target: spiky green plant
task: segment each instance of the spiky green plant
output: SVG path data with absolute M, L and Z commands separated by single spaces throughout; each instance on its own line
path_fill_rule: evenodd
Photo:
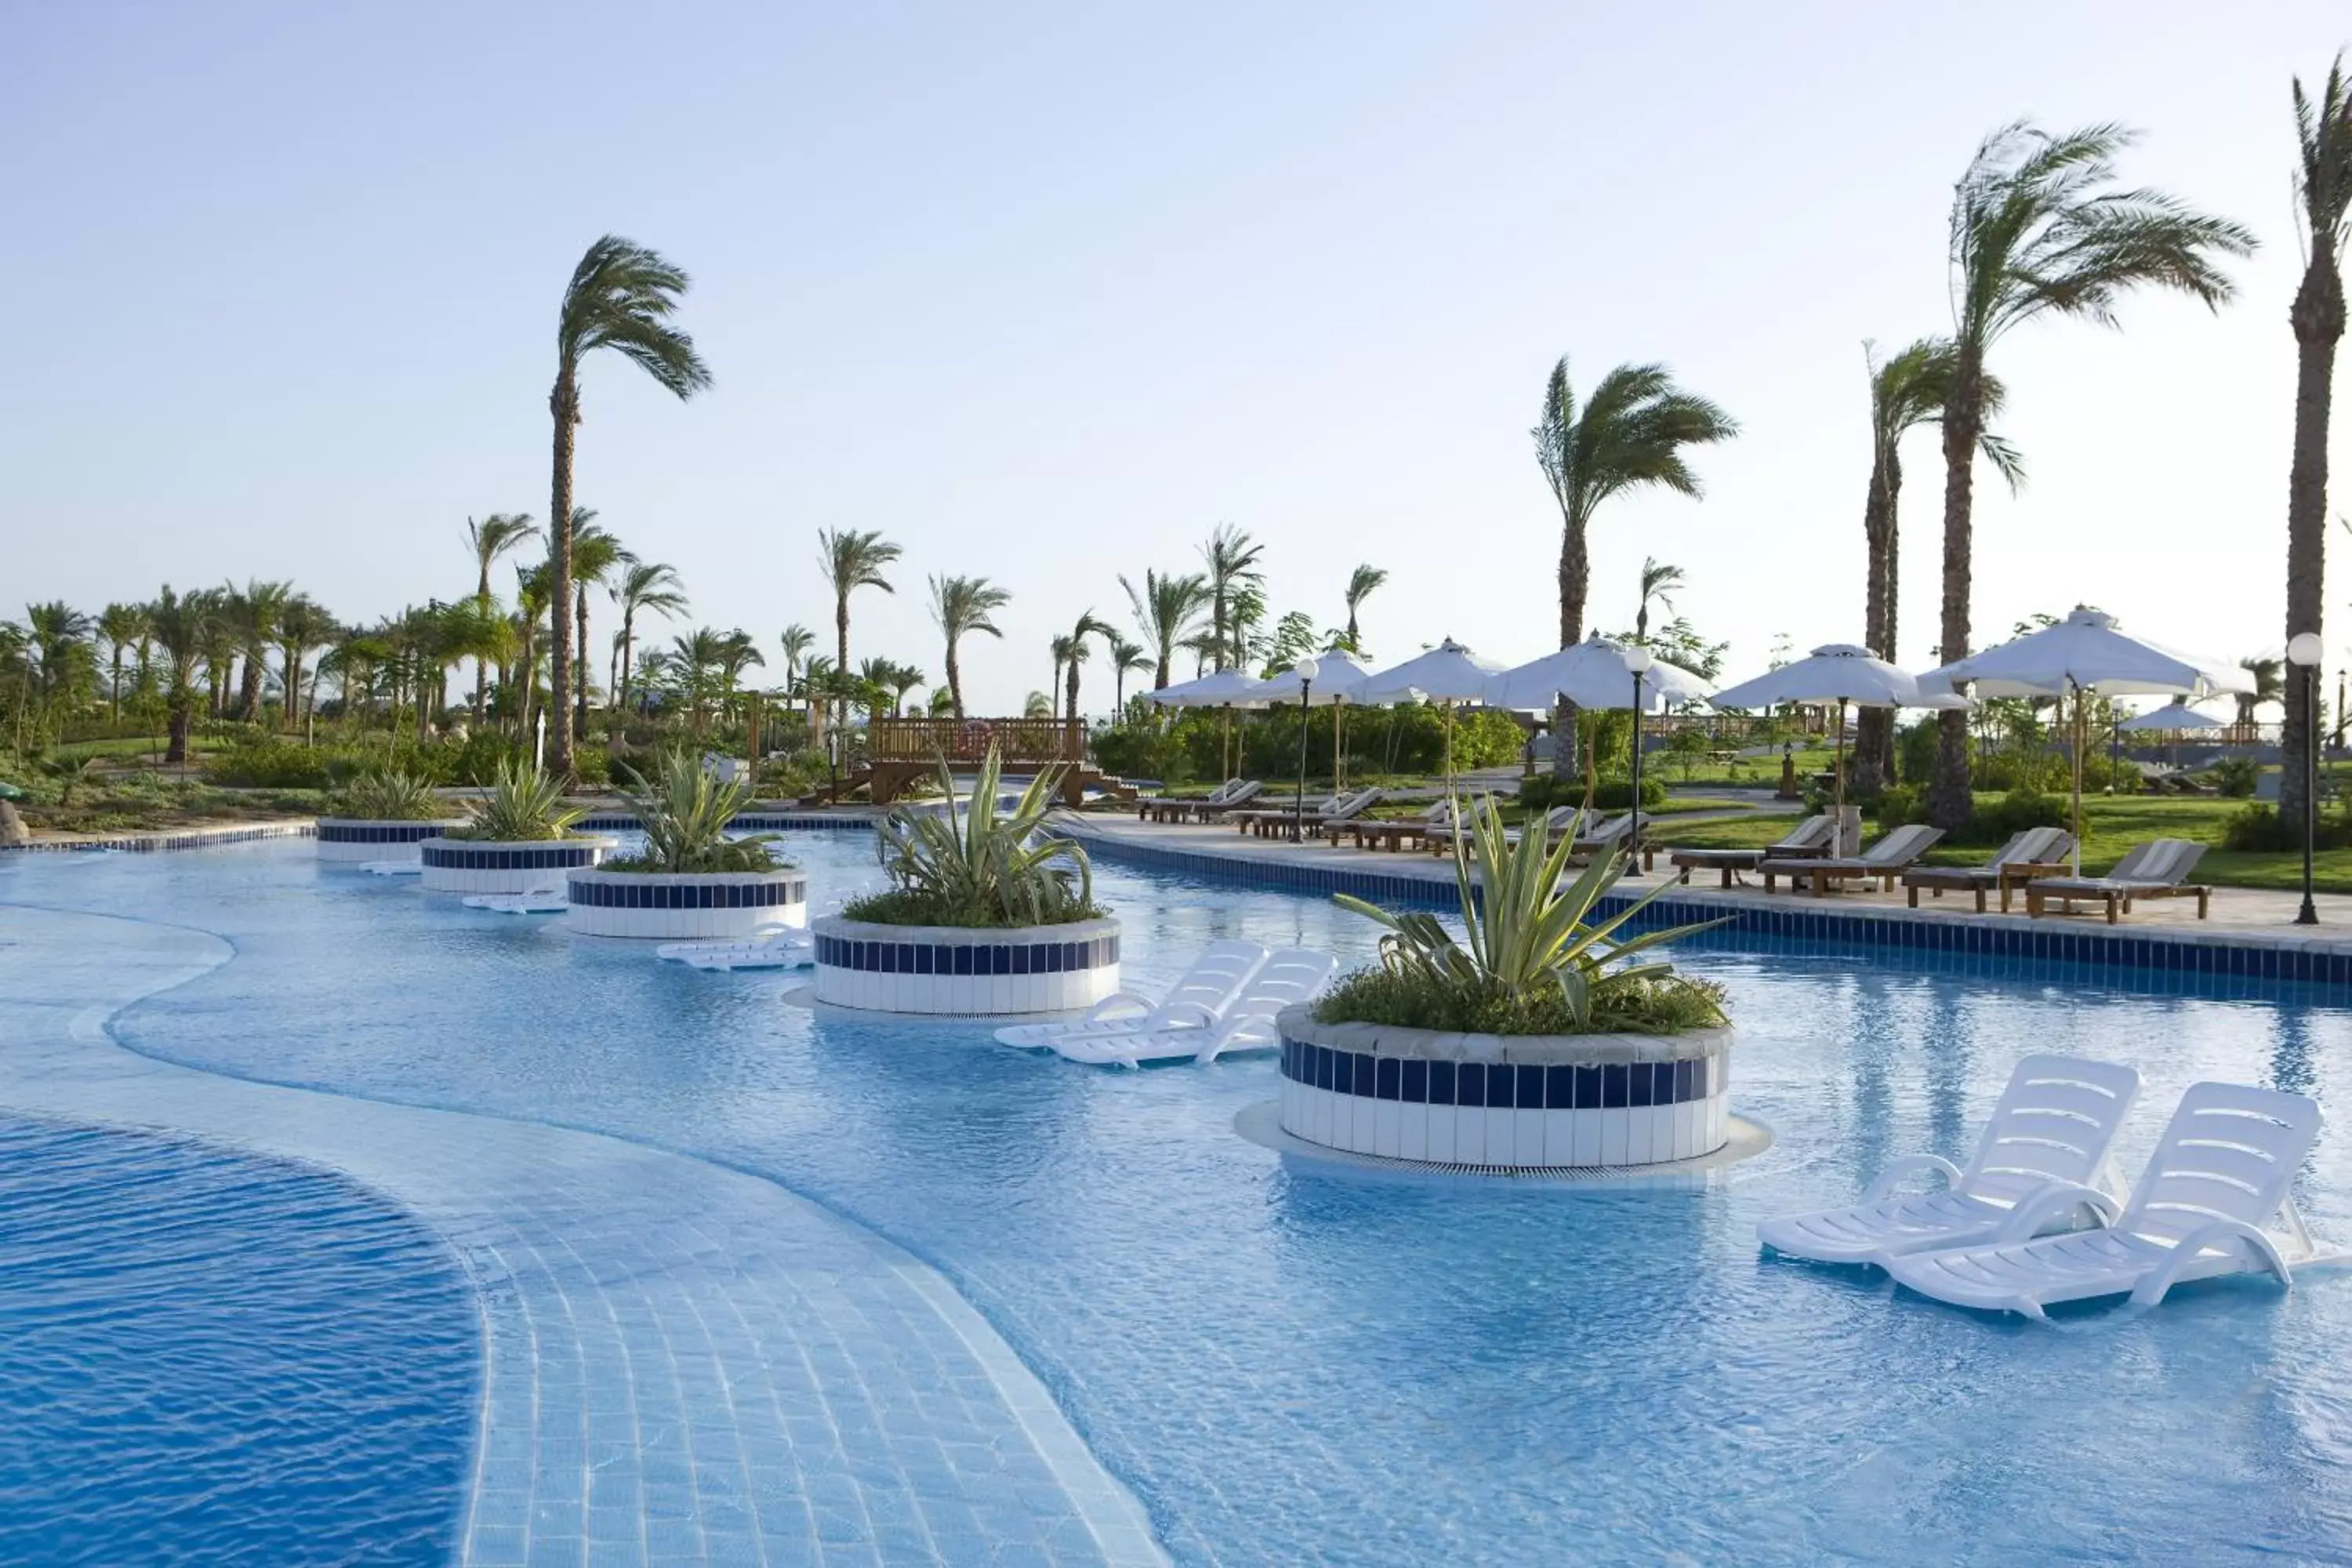
M 1042 832 L 1059 770 L 1041 771 L 1008 814 L 998 811 L 1001 757 L 992 744 L 981 766 L 968 804 L 959 813 L 951 774 L 943 760 L 938 771 L 947 803 L 943 809 L 903 805 L 894 808 L 877 833 L 877 853 L 892 888 L 845 906 L 847 918 L 892 924 L 978 927 L 1053 925 L 1095 918 L 1103 912 L 1093 903 L 1090 862 L 1080 845 Z
M 627 769 L 637 788 L 620 791 L 638 818 L 646 842 L 643 854 L 605 862 L 605 869 L 657 873 L 756 872 L 774 869 L 783 864 L 769 847 L 778 836 L 766 833 L 731 839 L 726 836 L 730 822 L 751 796 L 749 783 L 719 781 L 688 751 L 673 751 L 665 755 L 650 778 Z
M 513 758 L 498 765 L 490 795 L 469 805 L 474 819 L 470 826 L 454 831 L 451 837 L 497 842 L 542 841 L 563 838 L 585 809 L 564 804 L 562 781 L 535 765 Z
M 367 821 L 427 821 L 448 815 L 447 808 L 434 794 L 429 782 L 398 770 L 369 770 L 351 779 L 332 797 L 333 815 Z
M 1721 921 L 1690 924 L 1621 938 L 1617 935 L 1664 889 L 1664 884 L 1614 915 L 1594 919 L 1595 906 L 1623 872 L 1616 856 L 1600 857 L 1568 882 L 1573 837 L 1551 847 L 1542 832 L 1526 833 L 1514 846 L 1491 797 L 1470 809 L 1468 835 L 1456 832 L 1454 851 L 1461 918 L 1467 941 L 1457 942 L 1432 913 L 1391 911 L 1343 894 L 1335 901 L 1389 928 L 1379 947 L 1387 984 L 1342 984 L 1318 1009 L 1327 1021 L 1417 1022 L 1509 1033 L 1659 1033 L 1722 1022 L 1717 993 L 1659 963 L 1621 963 Z

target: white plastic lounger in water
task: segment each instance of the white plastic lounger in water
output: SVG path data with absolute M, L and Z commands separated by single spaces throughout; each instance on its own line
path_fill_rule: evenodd
M 2139 1089 L 2139 1074 L 2126 1066 L 2036 1054 L 2019 1061 L 1965 1171 L 1935 1155 L 1909 1155 L 1889 1163 L 1855 1205 L 1772 1219 L 1759 1226 L 1759 1241 L 1778 1253 L 1821 1262 L 1889 1267 L 1889 1260 L 1908 1253 L 2032 1237 L 2044 1231 L 2081 1222 L 2085 1209 L 2099 1222 L 2111 1222 L 2118 1212 L 2120 1189 L 2111 1168 L 2109 1151 Z M 1946 1178 L 1943 1192 L 1897 1194 L 1895 1185 L 1906 1176 L 1933 1172 Z
M 767 922 L 756 928 L 747 939 L 675 942 L 659 944 L 655 951 L 658 959 L 683 963 L 698 970 L 715 971 L 803 967 L 814 963 L 814 937 L 806 931 L 780 922 Z
M 466 907 L 509 914 L 524 915 L 562 913 L 569 910 L 566 888 L 560 886 L 537 888 L 515 894 L 478 894 L 466 897 L 462 901 Z
M 2135 1307 L 2155 1305 L 2175 1283 L 2261 1270 L 2290 1285 L 2290 1263 L 2322 1261 L 2287 1192 L 2319 1129 L 2320 1108 L 2308 1098 L 2248 1087 L 2200 1082 L 2189 1089 L 2153 1154 L 2127 1208 L 2111 1227 L 1990 1246 L 1919 1253 L 1890 1261 L 1887 1271 L 1903 1286 L 1951 1305 L 2042 1318 L 2048 1305 L 2128 1293 Z
M 1078 1018 L 1003 1026 L 994 1032 L 999 1043 L 1024 1048 L 1049 1048 L 1063 1040 L 1103 1037 L 1178 1028 L 1202 1029 L 1215 1025 L 1268 959 L 1268 949 L 1252 942 L 1231 940 L 1211 943 L 1157 1004 L 1139 992 L 1122 990 L 1098 1002 Z
M 423 868 L 421 859 L 410 860 L 380 860 L 362 863 L 359 868 L 366 873 L 379 877 L 421 876 Z
M 1208 1026 L 1165 1027 L 1129 1033 L 1053 1041 L 1052 1048 L 1067 1059 L 1093 1065 L 1139 1067 L 1148 1063 L 1187 1059 L 1206 1065 L 1222 1056 L 1276 1051 L 1280 1043 L 1274 1018 L 1282 1009 L 1311 999 L 1330 977 L 1336 963 L 1329 955 L 1301 949 L 1284 949 L 1274 952 L 1221 1017 Z

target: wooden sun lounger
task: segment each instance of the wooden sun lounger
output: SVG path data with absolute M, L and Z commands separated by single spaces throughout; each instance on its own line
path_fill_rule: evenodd
M 1916 866 L 1902 873 L 1909 907 L 1917 909 L 1922 888 L 1938 899 L 1948 890 L 1973 892 L 1976 913 L 1986 912 L 1989 893 L 1999 891 L 2002 913 L 2010 912 L 2013 892 L 2034 879 L 2066 874 L 2072 869 L 2063 858 L 2073 846 L 2073 836 L 2062 827 L 2040 827 L 2016 834 L 1983 864 L 1973 866 Z
M 1787 877 L 1794 889 L 1808 884 L 1814 896 L 1826 896 L 1832 881 L 1876 879 L 1882 890 L 1891 891 L 1901 874 L 1943 835 L 1940 829 L 1911 824 L 1890 831 L 1859 858 L 1768 858 L 1759 868 L 1765 878 L 1767 894 L 1776 891 L 1777 878 Z
M 2186 881 L 2205 851 L 2205 845 L 2179 839 L 2154 839 L 2133 847 L 2105 877 L 2052 877 L 2031 881 L 2025 886 L 2028 916 L 2040 918 L 2052 900 L 2070 908 L 2076 901 L 2104 903 L 2106 924 L 2117 924 L 2120 913 L 2129 913 L 2134 901 L 2162 898 L 2192 897 L 2197 900 L 2198 920 L 2208 919 L 2212 888 Z

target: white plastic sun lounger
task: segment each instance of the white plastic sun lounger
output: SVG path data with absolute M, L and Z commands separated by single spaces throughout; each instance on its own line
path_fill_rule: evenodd
M 2289 1196 L 2288 1186 L 2319 1131 L 2320 1108 L 2305 1097 L 2253 1088 L 2207 1082 L 2191 1085 L 2168 1126 L 2126 1209 L 2111 1227 L 1917 1254 L 1891 1260 L 1887 1270 L 1902 1286 L 1949 1304 L 2040 1319 L 2049 1305 L 2128 1293 L 2134 1306 L 2157 1305 L 2174 1284 L 2260 1270 L 2290 1286 L 2290 1264 L 2339 1259 L 2320 1258 Z
M 814 937 L 804 930 L 772 921 L 755 928 L 750 938 L 676 942 L 659 944 L 655 951 L 657 959 L 683 963 L 700 971 L 803 967 L 814 963 Z
M 364 872 L 379 877 L 421 876 L 423 868 L 421 859 L 412 860 L 380 860 L 362 863 L 359 868 Z
M 1330 955 L 1296 948 L 1274 951 L 1220 1018 L 1207 1026 L 1171 1027 L 1053 1042 L 1052 1048 L 1067 1059 L 1095 1065 L 1119 1065 L 1132 1068 L 1153 1062 L 1188 1059 L 1203 1065 L 1223 1056 L 1275 1051 L 1280 1047 L 1275 1017 L 1282 1009 L 1312 999 L 1328 980 L 1337 963 Z
M 466 907 L 507 914 L 522 915 L 562 913 L 569 909 L 566 887 L 559 885 L 534 888 L 517 894 L 481 894 L 467 896 L 461 900 Z
M 1887 1267 L 1889 1259 L 1912 1252 L 2032 1237 L 2051 1228 L 2078 1222 L 2086 1208 L 2104 1223 L 2116 1216 L 2121 1188 L 2112 1171 L 2109 1151 L 2139 1089 L 2139 1075 L 2127 1066 L 2035 1054 L 2018 1062 L 1965 1171 L 1935 1155 L 1907 1155 L 1887 1163 L 1854 1205 L 1769 1220 L 1759 1226 L 1759 1241 L 1776 1253 L 1821 1262 Z M 1898 1182 L 1928 1172 L 1945 1178 L 1942 1192 L 1897 1193 Z
M 1269 951 L 1263 945 L 1236 939 L 1211 943 L 1158 1002 L 1136 991 L 1121 990 L 1096 1004 L 1077 1018 L 1003 1026 L 994 1032 L 998 1042 L 1021 1048 L 1055 1048 L 1057 1042 L 1149 1033 L 1159 1030 L 1191 1029 L 1196 1032 L 1215 1026 L 1267 960 Z

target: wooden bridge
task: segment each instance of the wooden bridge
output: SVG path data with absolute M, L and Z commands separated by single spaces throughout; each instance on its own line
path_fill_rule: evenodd
M 873 800 L 879 805 L 893 801 L 913 780 L 932 776 L 942 758 L 956 772 L 978 767 L 993 743 L 1007 773 L 1033 773 L 1049 767 L 1061 767 L 1060 793 L 1065 804 L 1077 805 L 1087 786 L 1104 784 L 1103 775 L 1087 763 L 1087 722 L 1054 718 L 879 718 L 869 728 L 866 745 Z

